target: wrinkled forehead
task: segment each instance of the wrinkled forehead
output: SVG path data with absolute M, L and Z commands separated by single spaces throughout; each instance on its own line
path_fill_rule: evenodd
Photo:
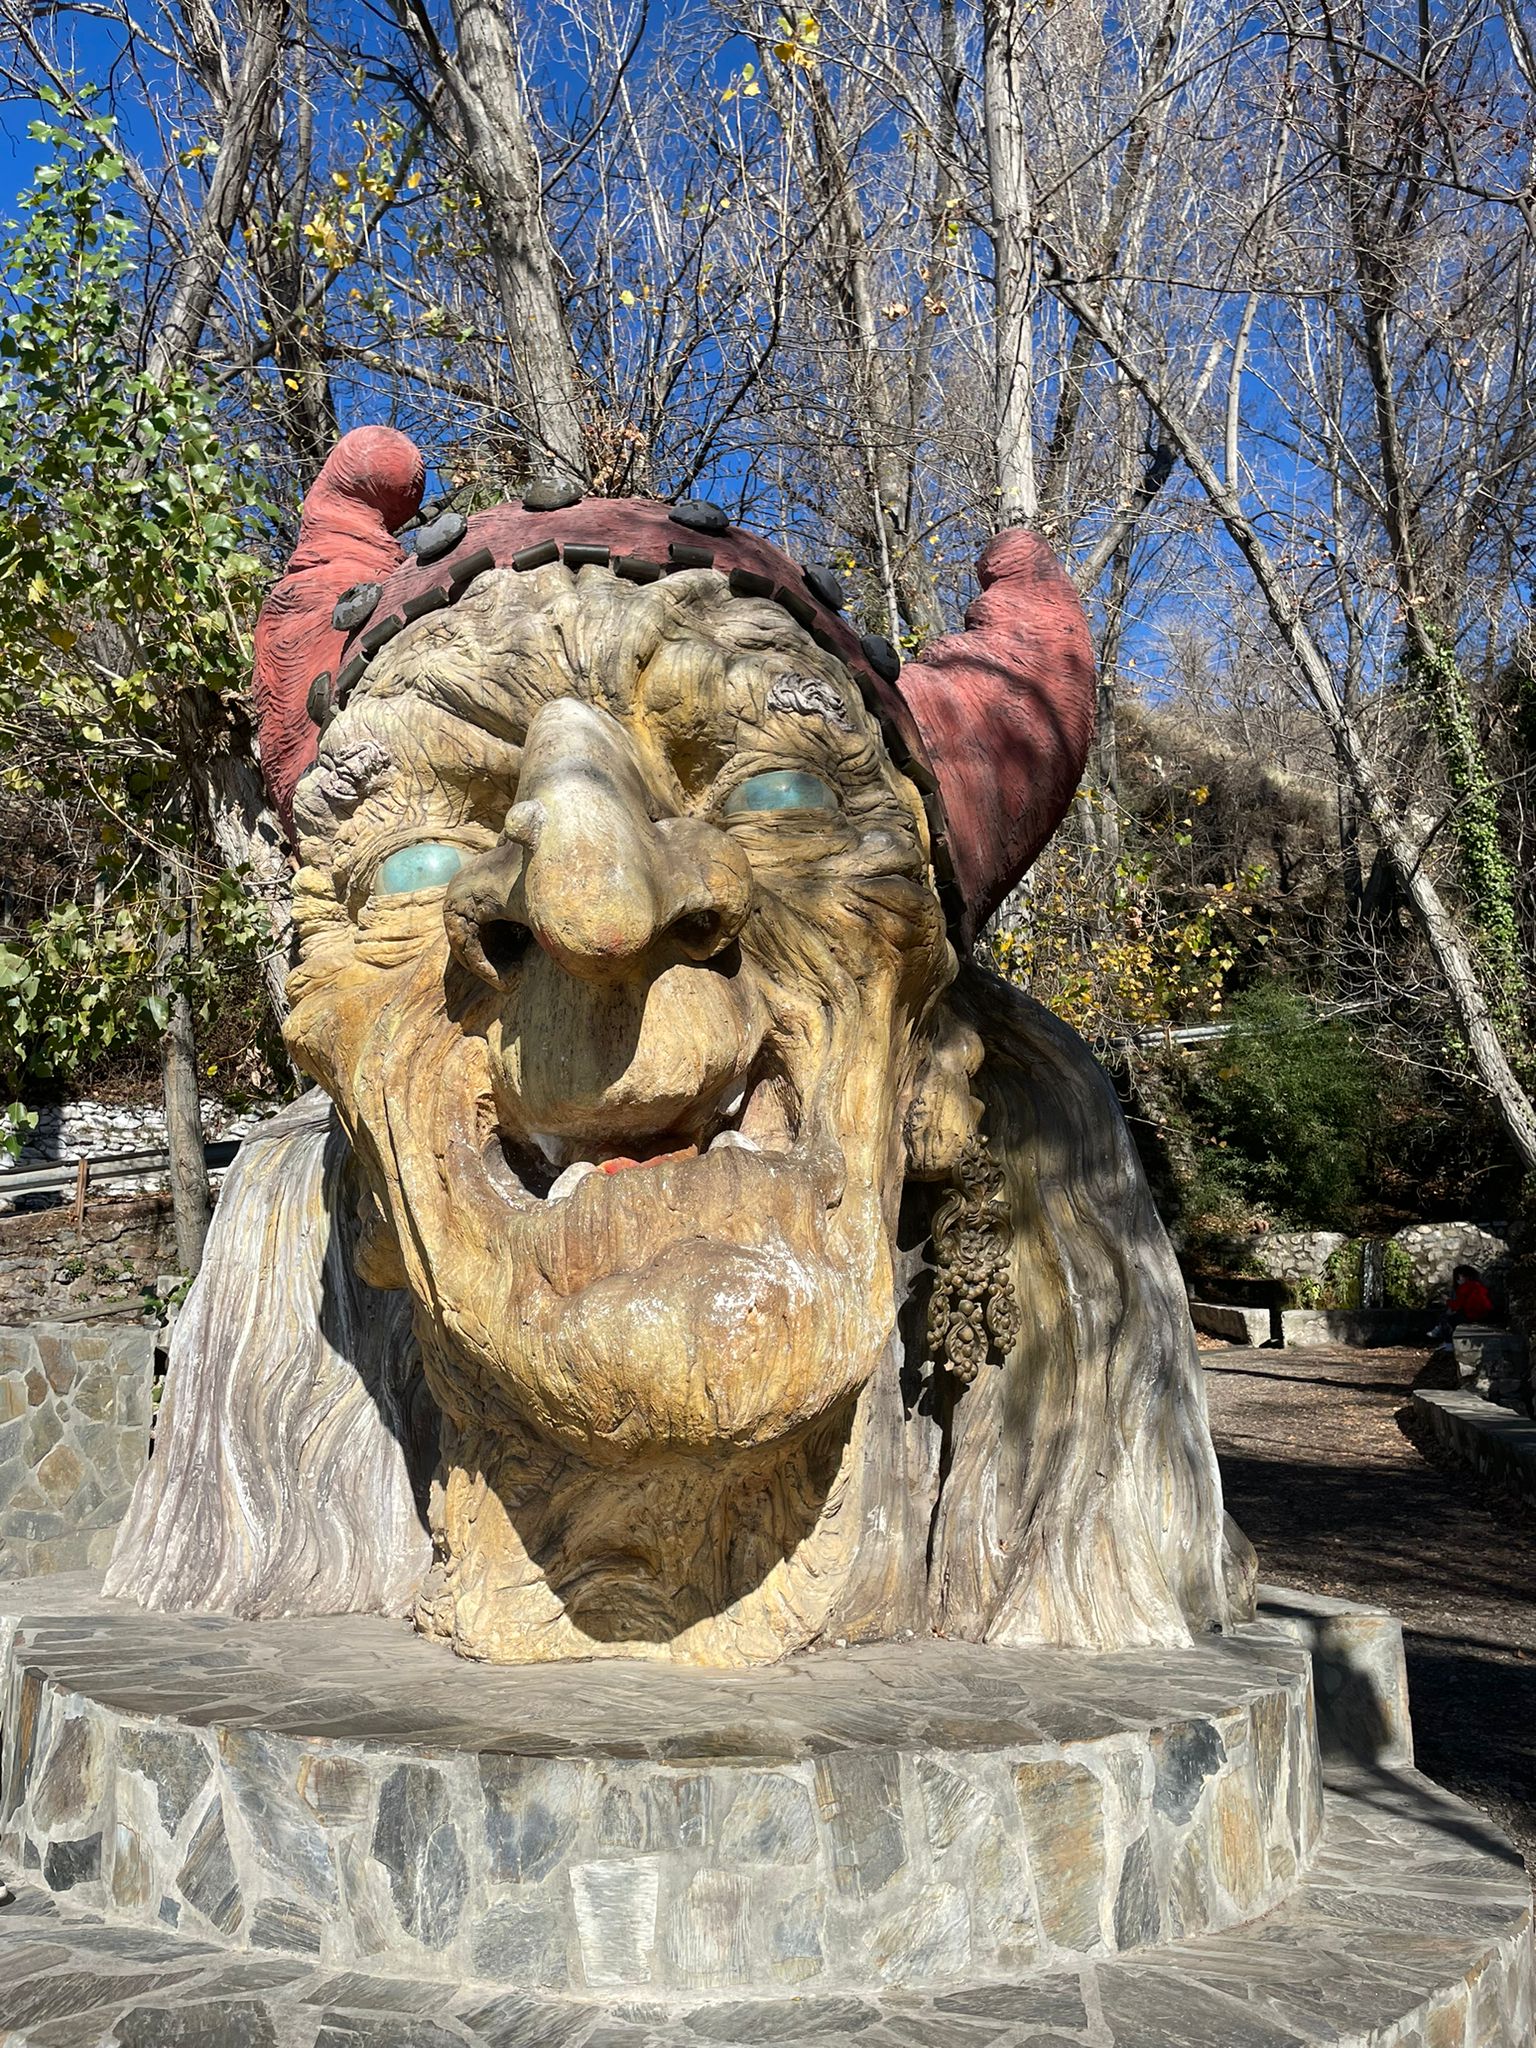
M 844 777 L 902 787 L 879 730 L 848 670 L 773 604 L 734 597 L 722 576 L 700 570 L 638 587 L 600 569 L 551 567 L 532 575 L 507 571 L 484 575 L 452 611 L 428 616 L 384 649 L 322 739 L 318 761 L 299 784 L 295 808 L 302 835 L 327 837 L 371 790 L 390 775 L 426 775 L 458 785 L 515 779 L 518 756 L 532 722 L 546 704 L 574 696 L 609 713 L 630 731 L 657 783 L 685 797 L 741 752 L 783 751 L 797 759 L 822 760 Z

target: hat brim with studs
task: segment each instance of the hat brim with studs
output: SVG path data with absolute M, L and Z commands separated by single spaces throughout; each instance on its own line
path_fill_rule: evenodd
M 981 592 L 967 612 L 965 630 L 935 642 L 904 668 L 887 640 L 859 635 L 841 615 L 843 595 L 832 570 L 799 566 L 782 550 L 736 526 L 707 500 L 590 499 L 563 482 L 533 484 L 520 505 L 501 505 L 467 517 L 448 510 L 419 528 L 411 555 L 394 536 L 419 511 L 425 475 L 420 454 L 405 435 L 376 427 L 355 430 L 338 443 L 306 498 L 295 556 L 264 604 L 256 629 L 254 685 L 264 777 L 289 827 L 294 788 L 316 755 L 319 734 L 379 650 L 413 621 L 452 604 L 490 569 L 599 565 L 642 584 L 690 568 L 714 568 L 740 597 L 775 601 L 853 675 L 896 763 L 917 784 L 929 813 L 940 894 L 956 941 L 966 948 L 1046 842 L 1072 800 L 1092 733 L 1095 687 L 1090 635 L 1078 594 L 1050 549 L 1027 529 L 1011 528 L 990 541 L 977 564 Z

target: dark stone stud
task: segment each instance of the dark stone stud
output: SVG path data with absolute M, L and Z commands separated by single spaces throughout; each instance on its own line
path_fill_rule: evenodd
M 820 616 L 813 616 L 808 629 L 815 643 L 826 651 L 842 659 L 845 651 L 845 644 L 832 628 Z
M 715 560 L 714 551 L 678 543 L 670 543 L 668 548 L 669 560 L 673 568 L 680 569 L 703 568 L 713 568 Z
M 403 616 L 397 613 L 391 615 L 367 631 L 364 635 L 360 644 L 362 653 L 370 658 L 403 630 L 405 623 Z
M 799 592 L 780 585 L 775 592 L 776 601 L 804 628 L 809 629 L 816 618 L 815 609 L 809 599 Z
M 807 586 L 817 601 L 835 611 L 841 611 L 846 601 L 844 590 L 837 576 L 828 565 L 816 564 L 806 567 L 802 572 Z
M 342 593 L 333 610 L 332 623 L 335 630 L 349 633 L 366 623 L 376 609 L 382 595 L 382 586 L 375 582 L 365 582 L 352 585 Z
M 337 680 L 336 693 L 336 702 L 338 707 L 344 703 L 354 687 L 366 671 L 368 658 L 360 654 L 347 664 L 341 671 Z
M 580 487 L 564 479 L 542 478 L 530 483 L 522 499 L 523 509 L 535 512 L 550 512 L 565 509 L 579 504 L 585 495 Z
M 546 540 L 516 553 L 512 558 L 512 567 L 518 571 L 528 571 L 552 564 L 560 560 L 560 549 L 558 543 L 552 540 Z
M 446 607 L 450 602 L 448 590 L 445 586 L 436 585 L 417 593 L 408 600 L 403 607 L 403 618 L 409 623 L 438 609 Z
M 901 666 L 900 658 L 889 640 L 879 635 L 866 635 L 861 638 L 860 644 L 866 660 L 875 673 L 884 681 L 893 682 L 899 677 Z
M 654 561 L 635 556 L 619 556 L 614 558 L 612 566 L 619 577 L 638 583 L 648 583 L 658 580 L 662 573 L 661 565 Z
M 710 501 L 699 498 L 690 498 L 678 502 L 670 508 L 669 517 L 676 523 L 695 531 L 712 535 L 724 535 L 730 523 L 723 510 Z
M 475 578 L 496 566 L 494 554 L 489 549 L 481 549 L 454 565 L 449 584 L 451 601 L 456 601 Z
M 463 515 L 455 511 L 449 511 L 442 514 L 430 524 L 421 528 L 417 537 L 416 552 L 417 561 L 425 565 L 441 559 L 461 543 L 467 531 L 467 522 Z
M 311 683 L 307 694 L 306 707 L 311 721 L 317 726 L 323 728 L 333 714 L 334 704 L 331 673 L 327 671 L 316 676 Z
M 752 571 L 738 568 L 730 571 L 729 584 L 733 594 L 745 597 L 772 597 L 775 585 L 770 578 Z
M 563 558 L 567 567 L 574 570 L 587 566 L 608 566 L 610 559 L 610 550 L 605 546 L 567 543 L 563 549 Z

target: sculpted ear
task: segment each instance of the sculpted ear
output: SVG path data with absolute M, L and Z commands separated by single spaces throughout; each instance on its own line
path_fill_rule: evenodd
M 970 1087 L 983 1059 L 982 1041 L 974 1029 L 961 1021 L 944 1002 L 935 1012 L 929 1046 L 906 1119 L 905 1134 L 909 1178 L 944 1181 L 954 1177 L 965 1148 L 977 1135 L 983 1106 Z

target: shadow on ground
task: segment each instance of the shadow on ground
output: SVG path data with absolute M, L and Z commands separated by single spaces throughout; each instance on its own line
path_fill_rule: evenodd
M 1330 1350 L 1283 1354 L 1257 1368 L 1250 1352 L 1206 1354 L 1212 1418 L 1229 1508 L 1258 1549 L 1264 1579 L 1391 1608 L 1404 1622 L 1417 1760 L 1424 1772 L 1484 1810 L 1513 1836 L 1536 1871 L 1536 1514 L 1491 1494 L 1474 1473 L 1426 1462 L 1397 1421 L 1425 1354 Z

